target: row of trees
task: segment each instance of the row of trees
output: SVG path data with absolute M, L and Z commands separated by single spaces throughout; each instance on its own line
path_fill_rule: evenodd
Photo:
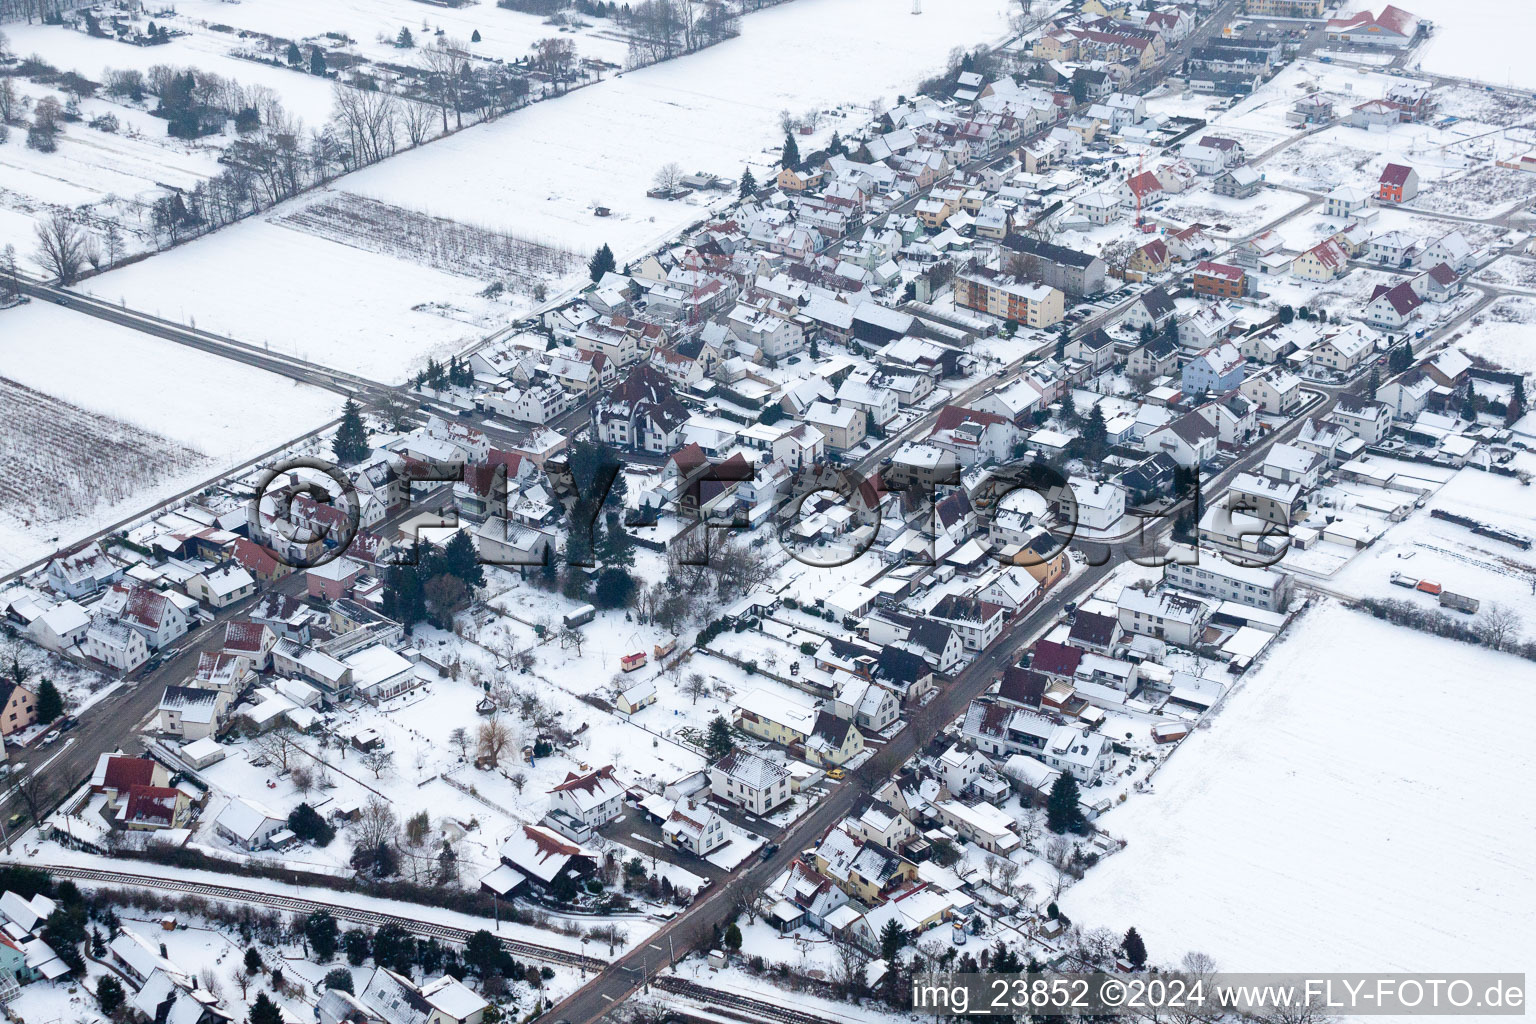
M 739 16 L 731 5 L 717 0 L 645 0 L 619 13 L 618 19 L 631 34 L 627 65 L 634 68 L 657 63 L 711 46 L 740 33 Z

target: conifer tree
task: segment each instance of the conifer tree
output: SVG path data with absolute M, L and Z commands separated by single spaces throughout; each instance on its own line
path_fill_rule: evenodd
M 740 180 L 738 195 L 740 199 L 747 199 L 755 193 L 757 188 L 757 184 L 755 178 L 749 168 L 744 170 Z
M 593 282 L 597 282 L 606 274 L 616 269 L 616 260 L 612 251 L 608 244 L 604 243 L 596 252 L 588 264 L 589 276 Z
M 338 462 L 343 465 L 355 464 L 366 458 L 369 452 L 368 433 L 361 416 L 361 407 L 350 398 L 344 403 L 342 418 L 333 442 L 333 450 Z
M 1086 820 L 1079 805 L 1079 789 L 1075 779 L 1070 772 L 1063 771 L 1058 777 L 1049 794 L 1047 805 L 1047 825 L 1051 831 L 1060 834 L 1069 832 L 1081 833 L 1086 826 Z
M 781 163 L 783 167 L 791 169 L 799 169 L 801 158 L 797 144 L 791 133 L 786 132 L 782 150 Z

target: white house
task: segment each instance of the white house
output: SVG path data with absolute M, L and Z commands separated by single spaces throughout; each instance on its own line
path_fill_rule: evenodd
M 710 792 L 718 799 L 739 805 L 752 814 L 761 815 L 767 814 L 790 798 L 790 773 L 784 766 L 743 750 L 736 750 L 722 758 L 710 767 Z
M 1184 647 L 1193 647 L 1200 640 L 1211 611 L 1204 602 L 1159 590 L 1150 592 L 1126 585 L 1121 591 L 1117 604 L 1119 622 L 1122 629 L 1128 633 L 1156 638 Z
M 254 852 L 266 846 L 272 835 L 286 827 L 286 820 L 259 803 L 236 796 L 228 802 L 215 819 L 215 832 L 228 842 L 249 852 Z
M 551 808 L 560 810 L 589 828 L 596 828 L 616 818 L 622 811 L 624 789 L 614 777 L 614 765 L 609 765 L 584 774 L 568 773 L 565 780 L 551 789 Z
M 125 624 L 97 617 L 86 630 L 83 648 L 85 655 L 121 672 L 130 672 L 142 665 L 149 657 L 148 647 L 142 635 Z
M 677 804 L 662 825 L 663 836 L 668 844 L 703 858 L 726 841 L 727 835 L 723 819 L 706 805 L 690 800 Z

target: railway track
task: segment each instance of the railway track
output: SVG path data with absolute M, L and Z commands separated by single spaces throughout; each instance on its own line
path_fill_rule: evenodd
M 670 994 L 694 999 L 711 1004 L 718 1012 L 752 1022 L 766 1020 L 777 1021 L 783 1024 L 834 1024 L 832 1020 L 761 1000 L 709 988 L 687 979 L 666 975 L 660 975 L 651 980 L 654 986 Z
M 306 914 L 323 909 L 339 920 L 374 926 L 393 924 L 412 934 L 462 944 L 467 943 L 474 931 L 382 912 L 362 909 L 339 902 L 331 902 L 242 889 L 231 886 L 175 880 L 96 869 L 64 866 L 49 866 L 43 869 L 54 875 L 102 885 L 154 888 L 232 902 L 248 903 L 280 911 Z M 506 951 L 522 958 L 599 971 L 607 966 L 606 961 L 576 953 L 504 937 L 500 940 Z
M 303 914 L 324 910 L 339 920 L 376 927 L 391 923 L 414 935 L 433 938 L 462 945 L 474 934 L 471 930 L 332 902 L 249 890 L 212 883 L 195 882 L 72 866 L 47 866 L 43 868 L 53 876 L 106 886 L 153 888 L 226 901 L 248 903 L 275 910 Z M 653 979 L 653 984 L 663 991 L 709 1004 L 718 1013 L 748 1021 L 772 1020 L 784 1024 L 837 1024 L 831 1020 L 748 997 L 713 989 L 683 978 L 664 976 Z M 522 958 L 599 972 L 608 965 L 606 960 L 514 939 L 500 938 L 506 951 Z

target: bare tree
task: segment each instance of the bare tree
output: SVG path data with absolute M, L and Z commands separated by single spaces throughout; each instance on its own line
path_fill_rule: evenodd
M 254 742 L 255 748 L 277 765 L 280 773 L 289 773 L 294 756 L 298 753 L 299 745 L 290 728 L 286 723 L 279 723 L 258 737 Z
M 37 771 L 24 779 L 17 785 L 16 792 L 34 823 L 40 823 L 42 819 L 58 796 L 58 790 L 51 776 L 42 771 Z
M 301 795 L 307 795 L 315 786 L 315 776 L 313 770 L 308 765 L 295 765 L 290 772 L 290 781 Z
M 454 111 L 456 128 L 463 128 L 464 89 L 472 74 L 462 44 L 441 38 L 435 46 L 422 50 L 423 63 L 428 73 L 428 93 L 441 110 L 443 133 L 449 131 L 448 112 L 450 108 Z
M 1478 637 L 1486 645 L 1500 651 L 1506 651 L 1519 640 L 1523 630 L 1523 624 L 1519 614 L 1510 607 L 1500 604 L 1493 604 L 1483 614 L 1472 627 Z
M 368 411 L 375 416 L 391 430 L 401 430 L 408 426 L 414 406 L 401 391 L 394 388 L 385 388 L 379 390 L 368 404 Z
M 520 771 L 510 775 L 509 780 L 520 795 L 522 793 L 527 782 L 527 775 Z
M 653 181 L 658 190 L 668 193 L 676 192 L 679 186 L 684 173 L 681 166 L 675 162 L 669 162 L 661 167 L 654 176 Z
M 402 99 L 399 103 L 400 123 L 411 146 L 419 146 L 430 139 L 433 117 L 431 109 L 424 104 Z
M 865 987 L 865 978 L 866 968 L 871 958 L 871 954 L 856 942 L 846 935 L 840 935 L 833 938 L 834 949 L 836 956 L 836 982 L 843 991 L 846 996 L 856 996 L 862 993 Z
M 64 286 L 74 283 L 86 261 L 88 246 L 85 231 L 64 212 L 54 212 L 47 221 L 37 225 L 35 229 L 38 240 L 36 255 L 39 262 L 58 279 L 59 285 Z
M 492 768 L 497 767 L 512 738 L 509 728 L 498 716 L 489 719 L 480 725 L 477 735 L 477 756 L 486 760 Z
M 456 727 L 450 734 L 449 740 L 459 748 L 461 757 L 466 757 L 470 739 L 467 729 L 463 727 Z
M 381 778 L 384 771 L 391 769 L 394 762 L 394 752 L 380 747 L 375 747 L 374 749 L 364 752 L 361 759 L 365 767 L 374 772 L 376 779 Z
M 394 153 L 400 112 L 394 96 L 380 90 L 368 90 L 351 87 L 337 82 L 333 87 L 333 119 L 351 150 L 353 168 L 375 163 Z
M 685 691 L 690 695 L 692 703 L 696 704 L 698 699 L 708 691 L 708 680 L 702 673 L 692 672 L 685 679 Z
M 564 627 L 558 632 L 558 639 L 562 649 L 569 647 L 575 649 L 577 657 L 581 657 L 582 646 L 585 638 L 579 629 Z
M 381 798 L 376 796 L 370 798 L 361 811 L 358 819 L 351 828 L 354 840 L 359 846 L 372 847 L 396 844 L 400 830 L 399 821 L 389 804 Z

